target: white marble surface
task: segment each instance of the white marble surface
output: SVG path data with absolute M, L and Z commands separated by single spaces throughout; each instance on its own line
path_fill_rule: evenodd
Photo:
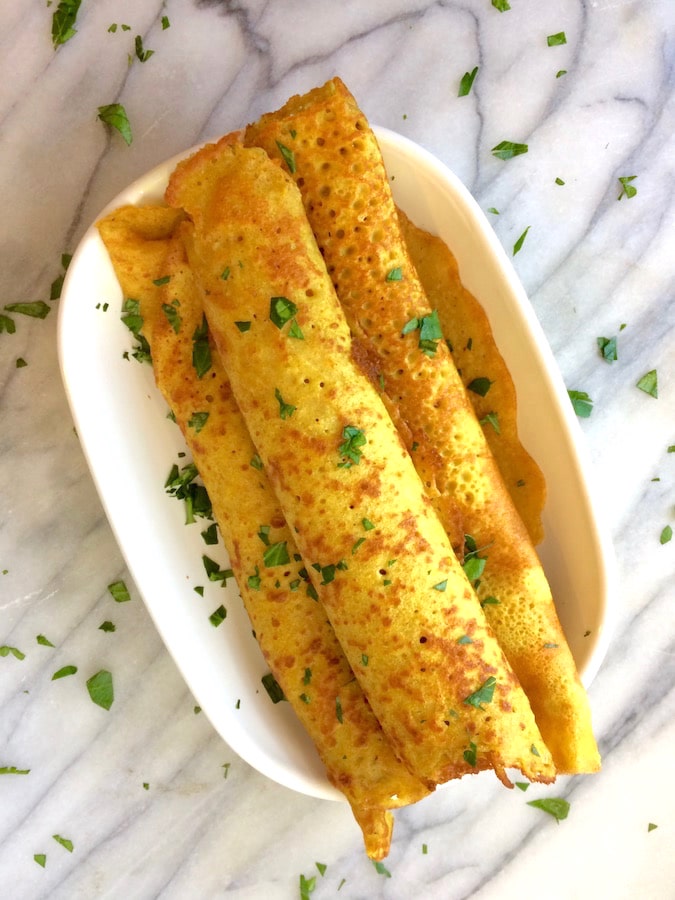
M 500 14 L 488 0 L 343 0 L 239 0 L 83 0 L 75 37 L 55 52 L 49 39 L 55 2 L 0 3 L 0 304 L 43 299 L 53 308 L 44 321 L 15 314 L 16 334 L 0 334 L 0 641 L 26 655 L 0 657 L 0 765 L 31 770 L 28 775 L 0 775 L 0 896 L 15 898 L 237 898 L 271 900 L 299 897 L 299 875 L 317 876 L 313 898 L 675 898 L 675 721 L 675 541 L 661 545 L 660 532 L 675 517 L 675 374 L 675 266 L 673 250 L 675 11 L 671 0 L 511 0 L 512 10 Z M 483 208 L 497 207 L 494 226 L 508 252 L 527 225 L 531 231 L 514 261 L 570 387 L 587 391 L 594 400 L 593 414 L 581 423 L 620 567 L 614 640 L 590 694 L 605 768 L 596 777 L 564 779 L 554 788 L 507 792 L 488 774 L 450 785 L 398 815 L 387 879 L 365 857 L 347 806 L 303 797 L 271 782 L 240 761 L 200 714 L 146 613 L 105 518 L 73 428 L 59 374 L 55 339 L 58 301 L 49 301 L 50 284 L 96 214 L 123 186 L 158 162 L 203 138 L 237 127 L 336 73 L 347 82 L 371 120 L 409 136 L 440 157 L 463 179 Z M 84 681 L 101 667 L 113 671 L 117 698 L 109 713 L 90 703 Z M 124 103 L 135 135 L 130 147 L 96 120 L 97 106 Z M 560 825 L 525 802 L 553 792 L 571 800 L 570 816 Z M 503 139 L 529 143 L 529 153 L 504 164 L 489 149 Z M 597 355 L 596 336 L 619 334 L 619 361 L 609 365 Z M 132 602 L 116 605 L 105 586 L 121 577 L 131 586 Z M 634 387 L 640 375 L 658 370 L 659 396 L 656 400 Z M 461 75 L 478 64 L 479 72 L 469 97 L 456 97 Z M 617 202 L 620 176 L 632 176 L 637 196 Z M 137 33 L 154 53 L 144 64 L 132 57 Z M 546 36 L 565 30 L 568 44 L 548 48 Z M 78 674 L 52 682 L 54 670 L 77 664 Z M 73 841 L 72 853 L 54 841 L 54 833 Z M 98 630 L 104 620 L 115 621 L 115 634 Z M 111 22 L 132 26 L 109 34 Z M 36 643 L 42 633 L 55 647 Z

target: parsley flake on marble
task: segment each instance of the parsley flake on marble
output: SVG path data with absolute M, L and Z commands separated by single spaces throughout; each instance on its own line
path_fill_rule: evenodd
M 25 659 L 25 654 L 16 647 L 6 645 L 2 645 L 0 648 L 0 657 L 6 657 L 10 655 L 14 656 L 16 659 L 21 660 Z
M 33 858 L 36 863 L 45 869 L 47 855 L 43 853 L 34 854 Z
M 653 369 L 648 372 L 639 379 L 636 385 L 640 390 L 655 398 L 658 398 L 658 389 L 657 370 Z
M 77 666 L 71 664 L 63 667 L 56 671 L 52 676 L 52 680 L 56 680 L 76 674 L 78 670 Z
M 30 773 L 31 769 L 20 769 L 14 766 L 0 766 L 0 775 L 4 774 L 17 775 L 26 775 Z
M 204 530 L 200 533 L 202 538 L 207 545 L 216 545 L 218 541 L 217 524 L 214 522 Z
M 74 848 L 73 842 L 69 839 L 65 838 L 58 834 L 52 835 L 53 839 L 67 850 L 67 851 L 72 853 Z
M 513 246 L 513 250 L 512 255 L 514 256 L 521 250 L 527 235 L 529 231 L 531 226 L 528 225 L 523 232 L 519 237 Z
M 515 786 L 519 788 L 522 792 L 526 792 L 531 784 L 528 782 L 520 782 L 516 781 Z
M 652 832 L 654 830 L 659 827 L 655 823 L 649 822 L 648 825 L 647 829 L 648 833 Z
M 291 418 L 297 407 L 285 402 L 278 388 L 275 388 L 275 398 L 279 405 L 279 414 L 281 419 L 285 420 Z
M 492 0 L 492 6 L 500 12 L 504 12 L 511 9 L 510 5 L 507 0 Z
M 136 35 L 135 40 L 135 53 L 136 57 L 141 63 L 145 63 L 155 52 L 154 50 L 148 50 L 144 48 L 142 35 Z
M 590 417 L 592 410 L 593 402 L 589 395 L 585 392 L 576 390 L 568 390 L 568 394 L 572 403 L 576 415 L 581 418 L 586 418 Z
M 660 536 L 660 544 L 663 545 L 670 542 L 672 540 L 673 532 L 671 525 L 666 525 L 662 530 Z
M 467 96 L 470 92 L 479 69 L 477 65 L 471 72 L 464 73 L 460 82 L 458 96 L 460 97 Z
M 632 183 L 638 176 L 633 175 L 631 176 L 623 176 L 618 178 L 622 188 L 616 200 L 621 200 L 625 195 L 628 200 L 637 194 L 637 188 Z
M 618 359 L 617 350 L 617 339 L 615 336 L 610 338 L 604 337 L 598 337 L 596 340 L 599 351 L 602 358 L 609 362 L 615 361 Z
M 273 703 L 276 704 L 287 699 L 281 687 L 271 672 L 262 677 L 261 681 Z
M 55 646 L 46 636 L 42 634 L 38 634 L 36 637 L 36 641 L 39 645 L 53 648 Z
M 121 103 L 104 104 L 98 107 L 98 118 L 105 124 L 118 131 L 128 146 L 132 144 L 133 139 L 131 125 L 125 108 Z
M 528 801 L 527 805 L 542 810 L 555 818 L 559 822 L 567 818 L 569 812 L 570 806 L 569 802 L 562 798 L 544 798 L 539 800 Z
M 556 185 L 563 186 L 565 185 L 565 181 L 561 178 L 560 177 L 556 177 L 555 182 Z
M 202 561 L 207 575 L 210 581 L 215 582 L 219 581 L 224 585 L 226 584 L 228 579 L 234 577 L 234 573 L 231 568 L 225 569 L 221 569 L 218 563 L 203 553 L 202 557 Z
M 382 862 L 377 861 L 373 860 L 373 864 L 377 873 L 384 876 L 388 878 L 392 877 L 390 872 L 385 866 Z
M 550 47 L 563 45 L 567 43 L 566 35 L 564 31 L 556 33 L 547 36 L 547 45 Z
M 112 633 L 116 631 L 116 626 L 110 621 L 106 619 L 97 629 L 107 633 Z
M 114 701 L 114 692 L 112 674 L 107 670 L 100 670 L 88 679 L 86 683 L 87 689 L 92 702 L 107 710 L 110 709 Z
M 503 160 L 508 160 L 528 152 L 529 148 L 528 144 L 503 140 L 494 147 L 493 147 L 491 151 L 494 156 Z
M 316 885 L 316 875 L 309 878 L 305 877 L 304 874 L 300 874 L 299 879 L 300 900 L 309 900 L 309 896 L 314 892 Z
M 52 43 L 55 50 L 75 36 L 77 32 L 75 28 L 76 21 L 79 10 L 81 4 L 81 0 L 61 0 L 53 14 L 51 31 Z
M 322 877 L 324 876 L 327 869 L 327 865 L 323 863 L 317 862 L 315 862 L 315 865 L 319 873 Z
M 130 601 L 131 598 L 127 586 L 123 580 L 119 580 L 108 585 L 108 591 L 116 602 L 120 603 Z
M 567 70 L 563 69 L 561 70 L 559 70 L 556 74 L 556 78 L 559 78 L 567 74 Z
M 343 428 L 342 434 L 343 442 L 338 447 L 338 453 L 341 461 L 337 464 L 339 468 L 349 468 L 360 463 L 362 452 L 360 448 L 366 445 L 367 441 L 365 434 L 362 430 L 353 425 L 348 425 Z

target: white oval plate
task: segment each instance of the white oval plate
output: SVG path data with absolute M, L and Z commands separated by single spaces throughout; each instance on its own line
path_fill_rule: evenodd
M 120 321 L 122 294 L 103 243 L 93 225 L 84 236 L 71 262 L 60 302 L 58 343 L 62 375 L 77 431 L 106 512 L 129 569 L 164 642 L 200 706 L 224 740 L 249 764 L 279 783 L 315 797 L 343 798 L 328 782 L 316 751 L 286 702 L 273 705 L 260 682 L 267 669 L 235 587 L 209 583 L 201 558 L 204 553 L 226 567 L 228 558 L 222 546 L 206 547 L 200 535 L 205 520 L 185 526 L 183 505 L 164 491 L 165 478 L 185 446 L 178 428 L 167 419 L 167 408 L 155 386 L 151 367 L 123 357 L 133 340 Z M 486 219 L 468 191 L 446 167 L 415 143 L 379 127 L 377 133 L 397 203 L 418 225 L 442 237 L 457 257 L 463 283 L 483 304 L 517 389 L 521 440 L 543 470 L 549 490 L 543 521 L 547 536 L 539 551 L 571 649 L 586 685 L 593 679 L 606 651 L 609 632 L 609 604 L 613 594 L 614 569 L 612 548 L 598 527 L 587 482 L 589 467 L 580 439 L 581 433 L 549 345 L 507 256 Z M 191 150 L 156 167 L 117 196 L 100 215 L 121 205 L 160 202 L 169 176 L 177 161 Z M 228 617 L 216 628 L 208 617 L 223 603 Z M 204 585 L 203 598 L 193 590 Z

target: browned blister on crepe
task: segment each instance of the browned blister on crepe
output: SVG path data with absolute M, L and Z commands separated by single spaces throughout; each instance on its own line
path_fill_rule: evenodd
M 443 336 L 449 343 L 456 368 L 467 390 L 467 395 L 485 434 L 486 439 L 511 498 L 534 544 L 540 543 L 544 535 L 541 517 L 546 496 L 546 483 L 542 472 L 520 441 L 517 426 L 517 398 L 512 378 L 495 342 L 489 321 L 482 307 L 471 293 L 462 285 L 456 259 L 441 239 L 419 228 L 399 208 L 398 213 L 405 242 L 431 308 L 437 310 Z
M 258 641 L 274 675 L 317 748 L 331 782 L 345 794 L 362 829 L 369 857 L 382 860 L 389 850 L 393 820 L 389 810 L 416 802 L 429 790 L 396 759 L 355 678 L 309 582 L 303 564 L 237 406 L 218 355 L 214 351 L 208 371 L 200 379 L 192 362 L 193 334 L 202 328 L 203 306 L 186 259 L 182 241 L 172 228 L 178 217 L 175 210 L 124 207 L 98 224 L 125 293 L 139 300 L 143 335 L 150 344 L 156 381 L 183 432 L 211 500 L 214 513 Z M 342 723 L 336 717 L 336 698 L 342 704 Z
M 352 359 L 352 338 L 293 182 L 263 151 L 235 146 L 207 149 L 176 169 L 166 194 L 169 204 L 184 208 L 192 221 L 186 238 L 192 270 L 203 288 L 207 319 L 238 403 L 295 540 L 349 662 L 395 752 L 417 776 L 431 786 L 466 773 L 492 767 L 503 778 L 505 767 L 516 767 L 533 780 L 551 780 L 556 774 L 525 696 L 496 641 L 380 397 Z M 342 725 L 346 714 L 341 692 L 335 699 L 334 716 Z
M 365 348 L 383 381 L 390 408 L 430 496 L 450 532 L 455 522 L 444 518 L 444 503 L 454 498 L 463 516 L 464 528 L 488 559 L 478 587 L 488 619 L 529 697 L 543 735 L 561 772 L 596 771 L 600 759 L 592 732 L 588 701 L 558 620 L 548 583 L 526 530 L 513 505 L 438 326 L 437 312 L 432 309 L 416 274 L 400 230 L 396 211 L 376 138 L 352 96 L 338 78 L 304 96 L 292 98 L 279 112 L 266 115 L 246 130 L 245 144 L 262 147 L 289 170 L 301 190 L 306 212 L 355 337 Z

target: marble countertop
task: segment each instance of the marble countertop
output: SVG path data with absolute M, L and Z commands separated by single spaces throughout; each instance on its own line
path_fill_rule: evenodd
M 0 646 L 15 648 L 0 657 L 0 767 L 11 768 L 0 777 L 0 894 L 9 898 L 230 898 L 278 900 L 300 896 L 299 877 L 314 878 L 315 898 L 663 898 L 675 896 L 675 690 L 675 543 L 661 536 L 675 514 L 675 280 L 673 243 L 675 22 L 671 0 L 514 0 L 503 13 L 487 0 L 381 0 L 376 3 L 239 0 L 84 0 L 72 38 L 54 50 L 50 34 L 57 0 L 0 4 L 0 247 L 1 305 L 41 301 L 50 309 L 44 320 L 1 308 L 16 330 L 0 332 Z M 571 801 L 570 817 L 560 823 L 526 805 L 530 795 L 506 790 L 488 773 L 446 786 L 416 806 L 397 812 L 392 851 L 381 874 L 367 858 L 347 805 L 305 797 L 264 778 L 236 756 L 201 713 L 152 624 L 115 541 L 75 434 L 58 367 L 56 332 L 58 299 L 49 299 L 63 262 L 103 206 L 134 178 L 186 147 L 244 124 L 337 73 L 347 83 L 371 121 L 411 137 L 441 159 L 461 178 L 490 218 L 508 253 L 527 226 L 531 227 L 514 264 L 551 344 L 567 386 L 590 394 L 593 414 L 581 422 L 604 518 L 619 561 L 612 643 L 589 693 L 604 766 L 598 776 L 561 779 L 554 793 Z M 116 700 L 108 712 L 90 703 L 84 681 L 102 667 L 115 673 Z M 134 129 L 131 146 L 97 120 L 98 106 L 122 102 Z M 489 151 L 503 139 L 527 143 L 530 153 L 505 163 Z M 598 353 L 596 337 L 619 334 L 619 359 L 609 365 Z M 106 587 L 119 579 L 129 585 L 132 602 L 116 604 Z M 658 399 L 636 388 L 637 379 L 656 368 Z M 457 97 L 461 77 L 479 67 L 470 95 Z M 55 670 L 75 664 L 76 675 L 52 680 Z M 136 54 L 136 35 L 152 54 L 143 62 Z M 622 176 L 637 193 L 619 199 Z M 548 46 L 547 36 L 562 32 L 567 43 Z M 103 621 L 114 621 L 115 633 L 100 630 Z

